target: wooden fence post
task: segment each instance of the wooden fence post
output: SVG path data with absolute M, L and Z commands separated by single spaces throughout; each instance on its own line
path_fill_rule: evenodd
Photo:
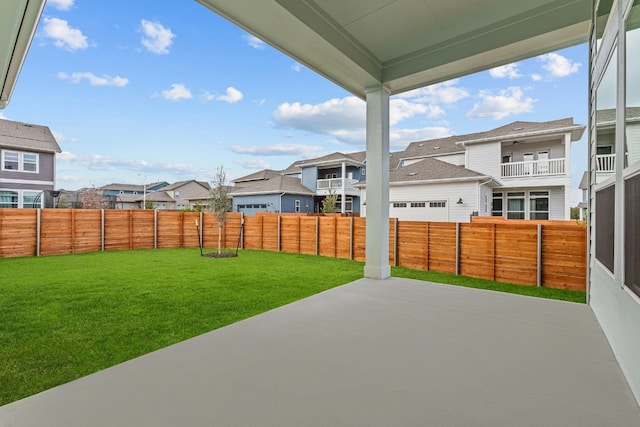
M 429 272 L 429 247 L 430 243 L 429 238 L 429 230 L 430 222 L 426 222 L 425 242 L 425 270 Z
M 129 241 L 129 250 L 133 250 L 134 246 L 133 225 L 133 212 L 132 210 L 128 210 L 129 224 L 129 237 L 128 235 Z
M 354 218 L 352 215 L 350 218 L 350 258 L 348 259 L 353 260 L 354 258 Z
M 497 232 L 496 223 L 492 224 L 492 240 L 493 238 L 492 247 L 492 280 L 494 280 L 495 282 L 496 274 L 496 241 L 497 243 L 496 230 Z
M 71 209 L 70 221 L 71 223 L 71 234 L 70 238 L 71 242 L 71 254 L 75 253 L 75 209 Z
M 316 239 L 315 244 L 316 242 L 316 248 L 315 253 L 317 257 L 319 254 L 319 217 L 317 216 L 315 217 L 316 227 Z
M 279 253 L 281 250 L 281 217 L 282 216 L 278 215 L 277 220 L 277 240 L 278 238 L 277 245 L 277 249 Z
M 154 209 L 154 224 L 153 228 L 154 232 L 154 249 L 157 249 L 158 239 L 158 210 L 156 209 Z
M 393 246 L 394 256 L 394 266 L 398 266 L 398 218 L 394 218 L 394 242 Z
M 459 275 L 460 269 L 460 223 L 456 221 L 456 237 L 455 258 L 455 275 Z
M 537 227 L 537 286 L 540 287 L 542 286 L 542 224 L 538 224 Z
M 101 251 L 105 252 L 105 210 L 101 208 Z
M 36 241 L 36 256 L 40 256 L 41 233 L 41 211 L 40 207 L 37 211 L 37 220 Z
M 201 245 L 203 241 L 203 233 L 204 227 L 203 220 L 204 216 L 202 211 L 200 211 L 199 214 L 199 222 L 200 226 L 198 227 L 199 239 L 199 245 Z

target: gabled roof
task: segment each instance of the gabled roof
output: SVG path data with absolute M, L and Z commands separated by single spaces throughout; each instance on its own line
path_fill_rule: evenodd
M 264 169 L 257 172 L 238 178 L 232 181 L 236 184 L 249 182 L 261 180 L 265 180 L 281 175 L 282 171 L 273 170 L 269 169 Z
M 400 157 L 404 159 L 423 157 L 428 157 L 451 154 L 464 153 L 465 149 L 456 143 L 466 136 L 452 136 L 443 138 L 414 142 L 410 143 Z
M 588 189 L 589 185 L 588 176 L 588 172 L 584 172 L 583 174 L 580 182 L 578 188 L 582 190 Z
M 366 157 L 366 151 L 360 151 L 362 152 L 346 153 L 336 152 L 317 158 L 298 161 L 293 164 L 300 168 L 310 166 L 327 166 L 344 162 L 357 166 L 362 165 Z
M 0 146 L 21 150 L 25 150 L 50 153 L 59 153 L 61 150 L 55 138 L 49 128 L 45 126 L 0 119 Z
M 390 171 L 390 184 L 404 182 L 432 181 L 439 180 L 465 179 L 476 179 L 478 180 L 491 178 L 488 176 L 460 166 L 456 166 L 446 162 L 431 158 L 426 158 L 408 166 Z
M 188 180 L 184 181 L 179 181 L 169 185 L 162 188 L 161 191 L 171 191 L 179 188 L 190 183 L 196 183 L 208 190 L 210 187 L 208 183 L 203 181 L 191 180 Z
M 312 195 L 316 194 L 314 192 L 303 185 L 302 184 L 299 179 L 280 175 L 268 180 L 260 181 L 234 188 L 230 193 L 230 195 L 235 196 L 261 194 L 291 194 Z
M 489 131 L 467 135 L 463 135 L 455 143 L 465 146 L 464 145 L 479 143 L 499 141 L 506 139 L 529 138 L 534 137 L 571 132 L 571 140 L 575 141 L 581 138 L 586 127 L 583 125 L 573 124 L 573 117 L 545 122 L 535 122 L 517 121 L 494 129 Z
M 127 184 L 111 183 L 113 184 L 108 184 L 101 187 L 100 186 L 100 190 L 106 190 L 127 191 L 138 191 L 142 193 L 144 190 L 145 185 L 133 184 Z

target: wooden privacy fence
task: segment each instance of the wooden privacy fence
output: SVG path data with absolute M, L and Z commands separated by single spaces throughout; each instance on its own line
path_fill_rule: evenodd
M 389 260 L 391 265 L 456 274 L 514 283 L 585 291 L 586 287 L 586 227 L 571 223 L 555 224 L 498 222 L 451 223 L 404 221 L 390 219 Z M 197 219 L 205 248 L 215 248 L 218 244 L 218 228 L 214 213 L 143 210 L 25 209 L 0 209 L 0 257 L 44 255 L 150 248 L 198 247 L 198 231 L 195 224 Z M 229 213 L 221 238 L 223 247 L 267 250 L 317 255 L 365 261 L 365 218 L 332 216 L 272 215 L 243 216 L 239 213 Z

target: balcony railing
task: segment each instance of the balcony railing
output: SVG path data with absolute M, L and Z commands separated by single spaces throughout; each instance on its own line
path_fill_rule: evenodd
M 552 159 L 531 161 L 513 162 L 501 164 L 501 177 L 505 178 L 518 177 L 543 176 L 550 175 L 558 175 L 565 174 L 565 158 L 559 159 Z
M 338 190 L 342 189 L 342 185 L 343 179 L 341 178 L 334 178 L 330 179 L 321 179 L 317 180 L 317 190 Z M 352 179 L 345 179 L 346 189 L 356 189 L 352 186 L 358 182 L 358 180 Z
M 605 155 L 596 155 L 596 172 L 615 172 L 615 154 L 607 154 Z

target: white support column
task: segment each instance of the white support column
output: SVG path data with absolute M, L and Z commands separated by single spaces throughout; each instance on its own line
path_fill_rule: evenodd
M 569 220 L 571 217 L 571 133 L 566 133 L 564 138 L 565 158 L 565 176 L 567 177 L 565 187 L 565 205 L 564 220 Z
M 364 269 L 364 276 L 368 278 L 383 279 L 390 277 L 389 254 L 389 92 L 381 85 L 367 90 L 366 97 L 367 104 L 366 111 L 366 157 L 367 161 L 366 194 L 367 199 L 366 232 L 366 261 Z

